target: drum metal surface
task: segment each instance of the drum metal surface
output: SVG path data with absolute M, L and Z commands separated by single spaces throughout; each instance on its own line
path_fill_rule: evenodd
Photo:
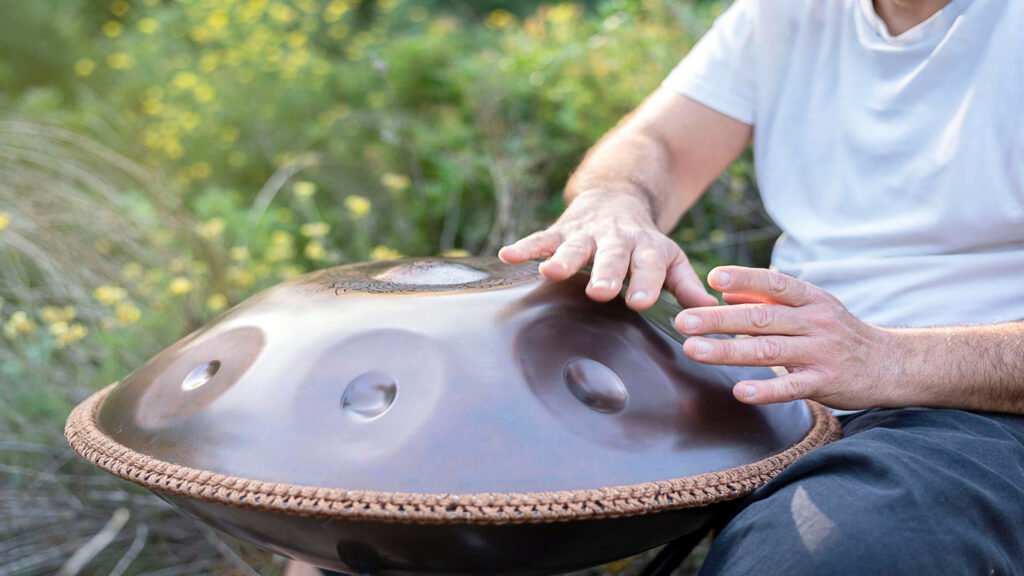
M 839 425 L 824 407 L 805 402 L 750 407 L 733 399 L 731 385 L 751 375 L 736 368 L 703 365 L 684 356 L 672 320 L 679 309 L 666 298 L 642 314 L 628 309 L 620 298 L 603 305 L 585 297 L 586 274 L 559 283 L 542 280 L 534 262 L 513 267 L 488 258 L 418 259 L 348 265 L 316 272 L 260 293 L 165 350 L 119 382 L 93 395 L 72 412 L 66 432 L 72 447 L 97 466 L 149 488 L 184 511 L 228 533 L 286 555 L 345 572 L 364 574 L 550 574 L 593 565 L 642 551 L 704 527 L 721 503 L 752 492 L 804 453 L 838 437 Z

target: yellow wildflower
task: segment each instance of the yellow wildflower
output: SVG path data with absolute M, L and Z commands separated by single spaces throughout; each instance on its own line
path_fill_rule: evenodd
M 486 26 L 493 28 L 505 28 L 515 23 L 515 16 L 507 10 L 502 9 L 498 9 L 491 12 L 486 19 Z
M 228 302 L 226 296 L 220 293 L 215 293 L 208 298 L 206 302 L 206 307 L 212 312 L 218 312 L 227 307 Z
M 281 270 L 281 274 L 282 278 L 287 279 L 294 278 L 303 274 L 304 270 L 297 265 L 290 265 L 285 267 Z
M 338 21 L 349 9 L 348 3 L 342 0 L 331 0 L 324 9 L 323 20 L 329 23 Z
M 229 281 L 237 287 L 244 288 L 251 286 L 255 281 L 255 277 L 252 272 L 249 271 L 236 266 L 231 266 L 227 272 L 227 277 Z
M 93 293 L 95 299 L 105 305 L 111 306 L 125 299 L 127 295 L 126 291 L 120 287 L 112 285 L 103 285 L 96 288 Z
M 137 322 L 141 317 L 141 312 L 132 302 L 121 302 L 115 306 L 115 317 L 118 324 L 123 325 L 128 325 Z
M 198 77 L 192 72 L 183 71 L 176 73 L 172 80 L 172 83 L 175 87 L 183 90 L 194 87 L 198 84 Z
M 84 338 L 88 334 L 88 330 L 83 324 L 75 323 L 69 326 L 68 326 L 66 330 L 59 334 L 55 334 L 56 345 L 60 348 L 65 347 Z
M 219 9 L 210 14 L 206 21 L 206 25 L 210 27 L 211 29 L 219 31 L 227 27 L 230 21 L 227 11 L 223 9 Z
M 292 187 L 293 192 L 297 197 L 304 198 L 310 198 L 317 192 L 317 185 L 308 181 L 296 181 Z
M 248 259 L 250 255 L 247 247 L 241 246 L 236 246 L 229 249 L 229 256 L 232 260 L 240 262 Z
M 442 256 L 452 258 L 458 258 L 467 257 L 470 255 L 469 252 L 463 249 L 453 249 L 442 252 Z
M 153 35 L 160 29 L 160 23 L 156 19 L 149 17 L 141 19 L 137 24 L 139 31 L 146 35 Z
M 300 48 L 306 45 L 308 41 L 308 37 L 301 32 L 296 31 L 289 34 L 286 38 L 287 43 L 293 48 Z
M 330 225 L 324 222 L 313 222 L 304 224 L 300 228 L 300 233 L 307 238 L 320 238 L 326 236 L 330 230 Z
M 403 254 L 393 249 L 383 245 L 378 245 L 373 248 L 370 254 L 370 258 L 374 261 L 399 259 L 403 257 Z
M 273 245 L 289 245 L 293 243 L 293 237 L 287 231 L 280 230 L 272 232 L 270 239 Z
M 74 65 L 74 70 L 77 75 L 84 77 L 91 75 L 95 69 L 96 63 L 92 59 L 86 58 L 81 58 Z
M 105 35 L 110 38 L 114 38 L 121 35 L 123 31 L 124 25 L 120 22 L 111 20 L 106 22 L 102 25 L 102 30 Z
M 581 7 L 575 4 L 564 3 L 552 6 L 546 10 L 546 17 L 548 21 L 557 24 L 567 23 L 578 18 L 582 12 Z
M 108 55 L 106 59 L 108 67 L 117 70 L 127 69 L 133 66 L 135 61 L 133 56 L 125 52 L 115 52 Z
M 394 173 L 385 173 L 380 180 L 383 185 L 390 190 L 395 191 L 399 191 L 408 187 L 410 183 L 409 177 Z
M 193 287 L 192 281 L 186 277 L 182 276 L 178 276 L 172 280 L 168 287 L 168 291 L 171 295 L 176 296 L 184 295 L 192 291 Z
M 134 280 L 141 277 L 143 273 L 143 267 L 138 262 L 129 262 L 122 267 L 121 273 L 125 278 Z
M 77 312 L 73 306 L 65 306 L 61 307 L 53 306 L 44 306 L 40 312 L 41 319 L 48 324 L 52 324 L 60 322 L 69 322 L 75 318 Z
M 269 12 L 271 17 L 277 22 L 285 24 L 292 22 L 296 16 L 296 11 L 286 5 L 280 4 L 276 4 L 271 7 Z
M 19 335 L 23 335 L 31 333 L 36 330 L 36 323 L 23 311 L 16 311 L 3 326 L 3 330 L 4 334 L 7 338 L 11 339 Z
M 220 237 L 223 233 L 227 224 L 224 219 L 219 217 L 215 217 L 196 225 L 196 233 L 201 237 L 208 240 L 213 240 Z
M 148 97 L 143 100 L 142 108 L 144 113 L 155 116 L 161 113 L 164 108 L 163 102 L 158 98 Z
M 116 0 L 110 4 L 110 11 L 116 16 L 122 16 L 128 11 L 130 7 L 129 3 L 124 0 Z
M 355 219 L 360 219 L 366 216 L 372 209 L 372 203 L 365 197 L 358 195 L 349 195 L 344 200 L 344 204 L 351 217 Z
M 197 101 L 201 103 L 204 103 L 212 101 L 216 95 L 214 88 L 208 84 L 201 84 L 195 88 L 194 94 Z
M 304 249 L 304 254 L 307 259 L 315 261 L 323 260 L 326 256 L 326 252 L 323 245 L 318 241 L 315 240 L 308 242 Z

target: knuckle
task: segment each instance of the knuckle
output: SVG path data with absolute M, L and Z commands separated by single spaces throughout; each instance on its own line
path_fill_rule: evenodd
M 731 361 L 735 359 L 736 355 L 736 349 L 732 340 L 723 340 L 713 344 L 712 351 L 710 355 L 714 358 L 721 361 Z
M 660 254 L 654 248 L 644 248 L 634 253 L 632 261 L 635 268 L 647 269 L 657 267 L 663 264 Z
M 767 280 L 769 293 L 776 295 L 779 295 L 783 293 L 787 290 L 789 284 L 788 279 L 784 274 L 775 270 L 769 270 Z
M 776 314 L 775 310 L 767 306 L 760 306 L 756 305 L 749 308 L 747 312 L 747 319 L 749 324 L 754 327 L 762 329 L 766 328 L 773 324 L 775 320 Z
M 755 350 L 756 355 L 759 360 L 768 362 L 777 361 L 783 355 L 783 346 L 780 340 L 772 338 L 760 338 Z
M 705 331 L 720 328 L 724 322 L 720 311 L 713 308 L 703 310 L 698 317 L 701 319 L 702 327 Z
M 624 248 L 626 247 L 616 244 L 614 245 L 609 245 L 601 248 L 598 252 L 602 258 L 614 261 L 623 261 L 629 259 L 629 251 Z
M 805 386 L 801 380 L 792 377 L 786 378 L 779 378 L 779 381 L 775 387 L 775 391 L 778 398 L 785 398 L 792 399 L 804 397 L 806 392 Z

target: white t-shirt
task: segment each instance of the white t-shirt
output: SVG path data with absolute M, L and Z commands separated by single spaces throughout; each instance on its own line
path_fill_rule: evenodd
M 891 36 L 868 0 L 737 0 L 665 81 L 665 86 L 753 127 L 756 174 L 766 209 L 784 233 L 774 248 L 773 267 L 820 286 L 837 296 L 858 317 L 887 327 L 993 323 L 1024 319 L 1024 0 L 954 0 L 933 17 L 898 36 Z

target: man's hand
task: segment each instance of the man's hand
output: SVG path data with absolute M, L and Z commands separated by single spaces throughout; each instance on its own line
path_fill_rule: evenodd
M 540 273 L 553 280 L 562 280 L 571 276 L 593 260 L 591 279 L 586 291 L 592 299 L 604 302 L 617 296 L 628 272 L 630 280 L 626 302 L 632 309 L 643 310 L 654 304 L 663 286 L 673 293 L 682 306 L 712 306 L 718 301 L 706 291 L 680 247 L 658 229 L 651 217 L 651 209 L 636 197 L 597 190 L 591 190 L 578 195 L 555 224 L 501 249 L 499 256 L 505 263 L 517 263 L 536 258 L 548 258 L 539 268 Z
M 733 266 L 715 268 L 708 276 L 711 287 L 722 292 L 728 306 L 688 309 L 676 317 L 676 327 L 685 335 L 740 334 L 753 337 L 723 340 L 697 337 L 689 337 L 682 348 L 688 356 L 703 363 L 750 366 L 784 366 L 789 373 L 769 380 L 738 382 L 733 394 L 744 403 L 759 404 L 809 398 L 835 408 L 854 409 L 893 405 L 901 359 L 894 357 L 891 331 L 859 321 L 834 297 L 821 288 L 774 271 Z

